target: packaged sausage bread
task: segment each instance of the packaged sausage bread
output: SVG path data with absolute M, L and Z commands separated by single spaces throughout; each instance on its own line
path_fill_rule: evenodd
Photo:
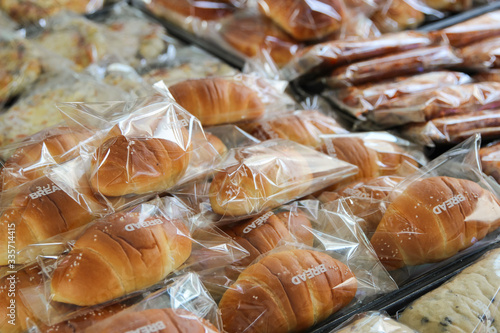
M 481 161 L 482 169 L 484 173 L 492 177 L 500 184 L 500 142 L 492 142 L 492 143 L 480 149 L 479 154 Z
M 398 322 L 383 312 L 375 311 L 370 311 L 354 315 L 349 320 L 333 330 L 329 333 L 362 333 L 360 332 L 369 333 L 415 333 L 415 331 L 403 324 Z
M 432 161 L 416 173 L 397 185 L 389 197 L 389 204 L 372 238 L 371 243 L 385 267 L 391 271 L 399 269 L 399 273 L 407 278 L 412 275 L 412 266 L 441 262 L 460 253 L 485 238 L 475 249 L 488 244 L 488 238 L 495 237 L 495 231 L 500 225 L 500 200 L 491 180 L 484 177 L 480 171 L 478 153 L 480 137 L 476 136 L 469 139 L 460 145 Z
M 499 319 L 500 317 L 498 296 L 500 283 L 499 261 L 500 257 L 500 249 L 497 248 L 488 252 L 471 265 L 463 270 L 449 281 L 418 299 L 404 309 L 399 315 L 398 320 L 402 323 L 422 333 L 439 331 L 444 332 L 454 332 L 461 331 L 466 332 L 481 331 L 494 332 L 500 329 Z

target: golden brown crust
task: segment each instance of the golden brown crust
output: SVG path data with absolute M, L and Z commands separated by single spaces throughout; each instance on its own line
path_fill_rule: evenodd
M 387 209 L 373 237 L 371 242 L 381 261 L 388 270 L 398 269 L 406 265 L 416 265 L 443 260 L 470 246 L 500 226 L 500 203 L 493 193 L 485 190 L 472 181 L 447 177 L 433 177 L 420 180 L 412 184 L 400 195 L 395 199 Z
M 491 176 L 500 184 L 500 142 L 490 146 L 484 147 L 480 149 L 479 153 L 484 174 L 485 173 Z
M 473 69 L 481 69 L 496 68 L 500 67 L 500 37 L 496 37 L 488 39 L 460 48 L 460 54 L 463 60 L 461 67 Z
M 255 91 L 244 85 L 224 78 L 205 78 L 207 79 L 189 80 L 183 81 L 168 88 L 177 102 L 188 111 L 200 120 L 203 125 L 215 125 L 227 123 L 231 123 L 243 120 L 251 120 L 260 117 L 264 111 L 264 105 Z
M 382 9 L 376 12 L 371 18 L 382 33 L 395 32 L 410 29 L 414 29 L 423 23 L 425 19 L 425 14 L 420 10 L 414 7 L 405 0 L 391 0 L 389 6 L 385 5 Z
M 130 194 L 141 194 L 150 192 L 166 190 L 176 184 L 184 174 L 190 161 L 191 147 L 186 148 L 177 143 L 168 140 L 157 138 L 128 138 L 122 135 L 108 140 L 99 147 L 96 153 L 96 157 L 92 160 L 91 185 L 95 190 L 106 196 L 120 196 Z M 188 133 L 184 128 L 180 128 L 186 139 Z
M 317 40 L 339 30 L 342 26 L 344 19 L 344 11 L 343 4 L 332 0 L 317 0 L 318 6 L 313 8 L 307 1 L 299 0 L 263 0 L 259 2 L 259 11 L 272 20 L 284 30 L 297 40 L 302 41 Z
M 209 21 L 218 20 L 233 13 L 236 8 L 229 3 L 231 2 L 220 0 L 214 0 L 198 1 L 194 2 L 189 0 L 154 0 L 147 4 L 148 8 L 154 13 L 161 16 L 169 17 L 169 12 L 173 11 L 185 17 L 194 17 Z
M 72 251 L 62 259 L 55 270 L 51 283 L 51 288 L 54 301 L 86 306 L 95 305 L 152 285 L 160 281 L 182 264 L 189 256 L 191 252 L 191 242 L 187 227 L 179 221 L 171 221 L 163 217 L 148 218 L 141 222 L 140 213 L 117 213 L 94 225 L 84 231 L 76 241 Z
M 357 289 L 357 282 L 354 276 L 347 266 L 323 253 L 306 250 L 293 250 L 280 252 L 266 256 L 257 263 L 244 270 L 238 279 L 224 295 L 219 305 L 225 330 L 232 332 L 271 332 L 278 333 L 304 330 L 327 317 L 348 304 L 353 298 Z

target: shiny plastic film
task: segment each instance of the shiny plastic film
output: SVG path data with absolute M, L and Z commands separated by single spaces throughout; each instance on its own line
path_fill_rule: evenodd
M 492 177 L 500 184 L 500 142 L 496 141 L 480 149 L 479 154 L 481 160 L 481 164 L 483 172 L 488 175 Z
M 398 283 L 435 267 L 437 265 L 424 265 L 455 259 L 470 248 L 474 251 L 492 242 L 499 235 L 496 231 L 500 225 L 500 201 L 498 197 L 498 185 L 492 179 L 485 177 L 481 170 L 478 152 L 480 140 L 480 135 L 469 139 L 426 165 L 397 185 L 388 197 L 389 203 L 376 230 L 371 238 L 371 243 L 385 267 L 392 272 Z
M 412 0 L 390 0 L 383 3 L 379 9 L 373 14 L 372 19 L 381 32 L 385 33 L 396 32 L 411 29 L 416 29 L 425 22 L 426 15 L 430 15 L 441 18 L 445 15 L 429 7 L 423 2 Z
M 218 125 L 258 119 L 266 114 L 282 112 L 293 106 L 294 102 L 284 91 L 288 83 L 286 81 L 270 80 L 253 75 L 238 74 L 233 76 L 219 77 L 213 77 L 194 79 L 157 82 L 154 86 L 161 94 L 171 97 L 189 112 L 199 119 L 204 126 Z
M 403 324 L 398 322 L 385 313 L 376 311 L 370 311 L 355 315 L 346 322 L 333 330 L 329 333 L 348 333 L 352 332 L 379 333 L 415 333 L 417 332 Z
M 461 67 L 471 70 L 486 70 L 490 68 L 500 68 L 500 37 L 493 37 L 479 42 L 468 45 L 460 49 L 460 54 L 463 60 Z
M 448 331 L 458 331 L 478 333 L 483 332 L 497 332 L 500 328 L 499 320 L 500 316 L 500 306 L 498 298 L 500 279 L 499 265 L 500 259 L 500 249 L 497 248 L 488 252 L 475 262 L 443 285 L 417 299 L 398 314 L 398 321 L 420 332 L 433 332 L 444 326 Z

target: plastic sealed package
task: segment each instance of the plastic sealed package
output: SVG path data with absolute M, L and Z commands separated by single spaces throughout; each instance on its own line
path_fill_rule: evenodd
M 489 70 L 485 72 L 479 73 L 473 76 L 473 78 L 477 81 L 481 82 L 486 81 L 486 82 L 490 81 L 495 82 L 500 82 L 500 69 L 489 69 Z
M 173 97 L 175 101 L 200 120 L 204 126 L 217 125 L 247 120 L 254 120 L 272 112 L 285 111 L 295 103 L 284 91 L 287 85 L 287 81 L 269 80 L 253 75 L 240 74 L 235 76 L 219 77 L 214 77 L 176 81 L 158 82 L 154 87 L 162 94 Z
M 481 161 L 481 165 L 484 173 L 492 177 L 500 184 L 500 144 L 497 142 L 492 142 L 492 143 L 480 149 L 479 154 Z
M 287 115 L 272 116 L 257 121 L 242 125 L 242 128 L 252 135 L 261 140 L 277 139 L 278 138 L 289 140 L 308 146 L 315 148 L 321 144 L 321 135 L 328 134 L 344 134 L 350 132 L 341 126 L 334 118 L 324 114 L 317 110 L 299 110 Z
M 56 125 L 63 121 L 63 117 L 55 106 L 55 102 L 92 102 L 112 100 L 126 100 L 130 97 L 125 92 L 118 88 L 106 85 L 97 81 L 89 76 L 66 71 L 58 73 L 49 73 L 40 78 L 32 89 L 26 93 L 4 113 L 0 115 L 0 146 L 1 146 L 19 141 L 43 129 Z
M 379 37 L 356 40 L 350 40 L 346 41 L 338 40 L 321 43 L 306 48 L 302 51 L 288 64 L 282 70 L 283 75 L 288 79 L 293 79 L 309 72 L 313 72 L 345 65 L 353 62 L 402 51 L 407 50 L 425 47 L 431 45 L 433 41 L 429 36 L 423 33 L 414 32 L 409 32 L 383 35 Z
M 442 45 L 440 46 L 426 47 L 371 59 L 335 69 L 328 77 L 321 81 L 332 88 L 337 88 L 361 84 L 406 75 L 418 74 L 423 72 L 444 69 L 460 64 L 463 61 L 456 55 L 454 50 L 450 46 Z
M 470 70 L 486 70 L 489 68 L 496 68 L 500 67 L 500 37 L 493 37 L 495 38 L 486 39 L 474 44 L 470 44 L 460 49 L 460 53 L 463 60 L 461 67 L 466 68 Z
M 331 90 L 324 93 L 324 95 L 342 109 L 353 115 L 357 118 L 365 117 L 367 112 L 373 111 L 387 107 L 401 99 L 409 95 L 426 91 L 431 91 L 444 86 L 457 85 L 472 82 L 472 78 L 468 75 L 464 73 L 448 71 L 438 71 L 406 77 L 400 77 L 379 83 L 369 83 L 337 90 Z M 416 103 L 412 103 L 407 106 L 410 107 Z
M 341 325 L 330 332 L 331 333 L 345 333 L 354 332 L 377 333 L 415 333 L 415 331 L 407 326 L 393 319 L 385 313 L 376 311 L 371 311 L 363 313 L 357 314 Z
M 423 333 L 439 330 L 449 332 L 455 331 L 472 332 L 494 332 L 500 329 L 499 320 L 500 316 L 499 312 L 500 306 L 497 296 L 499 292 L 500 276 L 498 265 L 500 258 L 500 249 L 496 248 L 484 254 L 481 258 L 444 284 L 416 300 L 399 313 L 398 320 L 410 327 Z
M 474 251 L 486 245 L 499 235 L 495 232 L 500 225 L 500 202 L 496 183 L 482 174 L 478 155 L 480 136 L 477 135 L 434 160 L 396 186 L 388 198 L 389 204 L 385 210 L 383 217 L 371 239 L 371 243 L 384 266 L 392 272 L 392 276 L 400 283 L 439 266 L 434 263 L 454 260 L 467 250 Z
M 409 29 L 414 29 L 420 26 L 425 21 L 426 15 L 434 15 L 439 17 L 444 15 L 433 10 L 418 1 L 410 0 L 390 0 L 383 4 L 379 10 L 373 14 L 371 18 L 382 33 L 396 32 Z
M 355 225 L 349 215 L 340 207 L 338 211 L 329 211 L 319 208 L 316 202 L 302 202 L 298 207 L 315 222 L 310 230 L 316 239 L 313 247 L 297 243 L 285 243 L 255 260 L 253 264 L 244 269 L 236 280 L 225 292 L 219 304 L 224 327 L 227 331 L 242 332 L 248 329 L 278 332 L 287 332 L 306 329 L 324 320 L 331 315 L 337 315 L 371 300 L 378 295 L 395 289 L 395 285 L 374 255 L 362 233 Z
M 45 21 L 44 19 L 51 17 L 61 11 L 66 10 L 72 11 L 79 14 L 84 14 L 91 13 L 102 8 L 104 1 L 100 0 L 51 0 L 47 1 L 33 0 L 5 0 L 0 3 L 0 8 L 6 12 L 16 21 L 24 25 L 37 24 L 43 25 Z

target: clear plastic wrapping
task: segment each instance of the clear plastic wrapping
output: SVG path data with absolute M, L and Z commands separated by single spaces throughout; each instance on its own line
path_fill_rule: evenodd
M 399 321 L 422 333 L 439 331 L 472 332 L 497 332 L 500 328 L 500 307 L 498 295 L 500 291 L 500 275 L 499 271 L 500 249 L 497 248 L 486 253 L 481 258 L 454 277 L 450 281 L 421 297 L 408 306 L 398 316 Z
M 500 82 L 500 69 L 489 69 L 488 71 L 474 75 L 474 79 L 481 82 L 486 81 Z
M 371 239 L 371 243 L 385 267 L 393 272 L 393 276 L 400 282 L 420 274 L 433 267 L 432 263 L 456 260 L 464 250 L 472 247 L 472 251 L 486 245 L 497 237 L 496 229 L 500 226 L 500 201 L 497 196 L 499 192 L 494 181 L 484 177 L 481 171 L 478 153 L 481 136 L 477 135 L 437 158 L 397 185 L 388 198 L 390 204 L 386 207 L 384 215 Z
M 415 333 L 415 331 L 403 324 L 398 322 L 385 313 L 376 311 L 370 311 L 354 315 L 349 320 L 333 330 L 329 333 L 362 333 Z
M 158 82 L 154 87 L 162 94 L 173 97 L 175 101 L 200 120 L 204 126 L 217 125 L 228 123 L 233 123 L 245 120 L 254 120 L 272 112 L 285 111 L 295 103 L 284 91 L 287 85 L 286 81 L 269 80 L 253 75 L 238 74 L 233 76 L 221 77 L 213 77 L 197 79 L 168 81 Z
M 371 17 L 377 26 L 383 33 L 394 32 L 410 29 L 414 29 L 421 25 L 425 20 L 427 14 L 436 14 L 436 11 L 434 11 L 419 1 L 409 0 L 389 0 L 382 4 L 381 8 Z M 438 13 L 438 16 L 443 16 L 442 14 Z
M 396 104 L 407 96 L 426 91 L 432 91 L 438 88 L 451 85 L 458 85 L 472 82 L 471 77 L 465 73 L 446 71 L 438 71 L 406 77 L 400 77 L 379 83 L 369 83 L 337 90 L 332 90 L 325 92 L 326 96 L 342 109 L 348 112 L 358 118 L 366 116 L 367 113 L 374 112 L 379 109 L 390 108 L 392 103 Z M 416 103 L 408 103 L 407 107 L 410 108 Z
M 347 66 L 335 69 L 323 82 L 329 86 L 335 88 L 343 87 L 371 82 L 376 82 L 379 80 L 392 78 L 405 75 L 411 75 L 434 70 L 444 69 L 461 63 L 462 61 L 451 47 L 446 45 L 427 47 L 417 49 L 355 63 Z
M 500 142 L 494 142 L 480 149 L 479 153 L 481 160 L 482 169 L 484 173 L 492 177 L 500 184 Z
M 489 68 L 496 68 L 500 67 L 500 37 L 495 37 L 489 39 L 483 40 L 479 42 L 468 45 L 460 49 L 460 54 L 463 60 L 461 67 L 466 68 L 470 70 L 485 70 Z
M 258 139 L 263 140 L 275 139 L 279 138 L 294 141 L 301 144 L 315 148 L 321 144 L 321 135 L 330 134 L 344 134 L 349 132 L 338 123 L 334 118 L 324 114 L 317 110 L 300 110 L 286 115 L 272 116 L 261 120 L 242 125 L 242 128 Z
M 282 71 L 284 76 L 288 79 L 292 79 L 310 72 L 318 71 L 319 72 L 323 69 L 335 67 L 366 59 L 411 49 L 426 47 L 432 44 L 433 40 L 427 35 L 423 33 L 413 32 L 402 32 L 400 33 L 383 35 L 379 37 L 357 40 L 352 40 L 348 41 L 338 40 L 321 43 L 306 48 L 297 55 Z

